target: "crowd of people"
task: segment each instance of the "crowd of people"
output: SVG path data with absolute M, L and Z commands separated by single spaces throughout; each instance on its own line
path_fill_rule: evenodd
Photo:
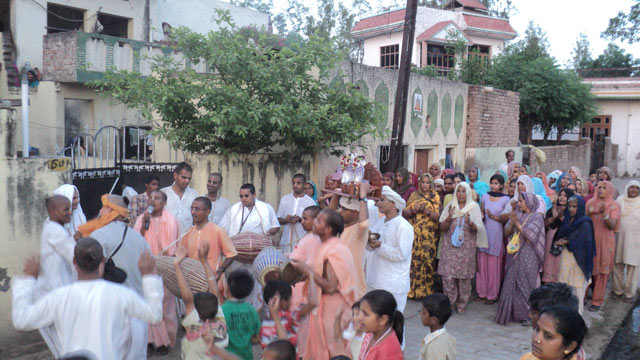
M 613 299 L 633 302 L 639 279 L 640 246 L 637 235 L 640 224 L 640 183 L 632 180 L 620 195 L 606 166 L 584 179 L 579 168 L 532 174 L 527 166 L 516 163 L 512 150 L 487 183 L 482 181 L 481 168 L 470 166 L 466 175 L 434 164 L 418 177 L 403 168 L 384 174 L 380 198 L 369 199 L 371 184 L 361 182 L 356 196 L 321 190 L 302 173 L 292 176 L 292 192 L 282 197 L 276 212 L 270 204 L 257 199 L 254 184 L 239 186 L 239 201 L 233 205 L 220 195 L 224 177 L 217 172 L 209 175 L 206 194 L 200 195 L 190 186 L 193 170 L 184 162 L 173 170 L 174 183 L 160 190 L 160 179 L 149 175 L 140 194 L 126 187 L 122 195 L 104 194 L 99 217 L 86 221 L 75 185 L 62 185 L 45 200 L 48 213 L 42 232 L 40 256 L 25 261 L 25 277 L 14 279 L 12 318 L 16 330 L 39 330 L 55 358 L 137 359 L 166 354 L 176 345 L 179 323 L 186 330 L 180 346 L 183 359 L 253 359 L 253 344 L 261 344 L 264 359 L 402 359 L 405 346 L 420 347 L 420 359 L 456 359 L 456 339 L 446 331 L 445 323 L 454 312 L 463 316 L 470 301 L 498 304 L 496 323 L 519 322 L 532 328 L 532 351 L 521 359 L 585 359 L 581 346 L 587 330 L 582 314 L 588 291 L 592 288 L 590 311 L 598 311 L 603 304 L 609 275 L 613 271 Z M 260 282 L 247 264 L 236 260 L 239 252 L 231 238 L 247 232 L 269 237 L 280 234 L 274 241 L 303 279 L 292 286 L 277 275 Z M 422 301 L 421 322 L 431 330 L 419 344 L 405 344 L 403 315 L 408 299 Z M 154 256 L 171 256 L 180 294 L 174 295 L 156 274 Z M 208 291 L 193 293 L 184 270 L 185 259 L 197 260 L 208 280 Z M 327 176 L 327 188 L 334 188 L 340 175 Z

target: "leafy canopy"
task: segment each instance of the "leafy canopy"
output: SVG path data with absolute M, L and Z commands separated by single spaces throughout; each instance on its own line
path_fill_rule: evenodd
M 340 87 L 329 86 L 329 73 L 334 70 L 337 61 L 329 43 L 314 37 L 287 48 L 279 38 L 256 29 L 236 29 L 227 12 L 217 22 L 228 24 L 203 36 L 186 28 L 178 28 L 172 35 L 185 58 L 193 65 L 203 61 L 210 70 L 207 74 L 197 73 L 191 66 L 183 67 L 170 56 L 156 56 L 152 62 L 152 76 L 145 77 L 138 73 L 110 70 L 106 72 L 104 78 L 90 84 L 130 107 L 139 109 L 142 116 L 151 122 L 159 116 L 155 132 L 183 150 L 199 153 L 251 153 L 274 150 L 291 150 L 297 153 L 311 153 L 321 150 L 333 151 L 335 147 L 357 144 L 364 135 L 380 136 L 376 124 L 377 106 L 352 86 Z
M 636 0 L 636 4 L 632 5 L 628 13 L 620 11 L 617 16 L 610 19 L 607 29 L 601 34 L 604 38 L 612 40 L 619 40 L 626 41 L 630 44 L 640 41 L 640 0 Z

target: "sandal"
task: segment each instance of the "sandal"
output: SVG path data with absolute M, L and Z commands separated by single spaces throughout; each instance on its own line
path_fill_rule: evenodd
M 591 305 L 590 309 L 589 307 L 589 311 L 594 312 L 598 312 L 600 310 L 601 306 L 594 305 Z
M 530 319 L 526 319 L 521 322 L 521 324 L 522 326 L 527 327 L 531 326 L 531 321 Z
M 463 315 L 465 314 L 465 310 L 464 308 L 462 309 L 458 309 L 457 312 L 459 315 Z

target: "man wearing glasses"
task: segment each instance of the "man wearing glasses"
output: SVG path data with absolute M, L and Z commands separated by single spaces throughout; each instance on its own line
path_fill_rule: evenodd
M 239 193 L 240 200 L 229 209 L 219 224 L 227 233 L 231 237 L 244 232 L 251 232 L 267 236 L 271 236 L 277 233 L 280 228 L 279 222 L 273 207 L 269 204 L 256 199 L 255 188 L 253 184 L 245 184 L 241 186 Z

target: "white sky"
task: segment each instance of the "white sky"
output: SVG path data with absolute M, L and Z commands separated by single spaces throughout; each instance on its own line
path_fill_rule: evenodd
M 609 18 L 613 17 L 620 11 L 627 12 L 635 0 L 512 0 L 518 12 L 510 18 L 510 23 L 519 34 L 524 34 L 529 21 L 534 21 L 546 32 L 549 42 L 551 55 L 555 57 L 561 65 L 567 64 L 571 57 L 571 52 L 578 36 L 581 31 L 585 32 L 592 47 L 591 51 L 594 58 L 601 54 L 607 46 L 608 41 L 600 38 L 600 33 L 605 30 L 608 24 Z M 640 58 L 640 43 L 629 45 L 625 43 L 615 42 L 624 48 L 636 58 Z M 381 6 L 388 6 L 395 2 L 406 3 L 401 0 L 370 0 L 371 7 L 375 9 Z M 276 12 L 280 9 L 285 9 L 289 0 L 273 0 Z M 312 0 L 302 0 L 315 15 L 316 2 Z M 342 0 L 347 5 L 351 0 Z

